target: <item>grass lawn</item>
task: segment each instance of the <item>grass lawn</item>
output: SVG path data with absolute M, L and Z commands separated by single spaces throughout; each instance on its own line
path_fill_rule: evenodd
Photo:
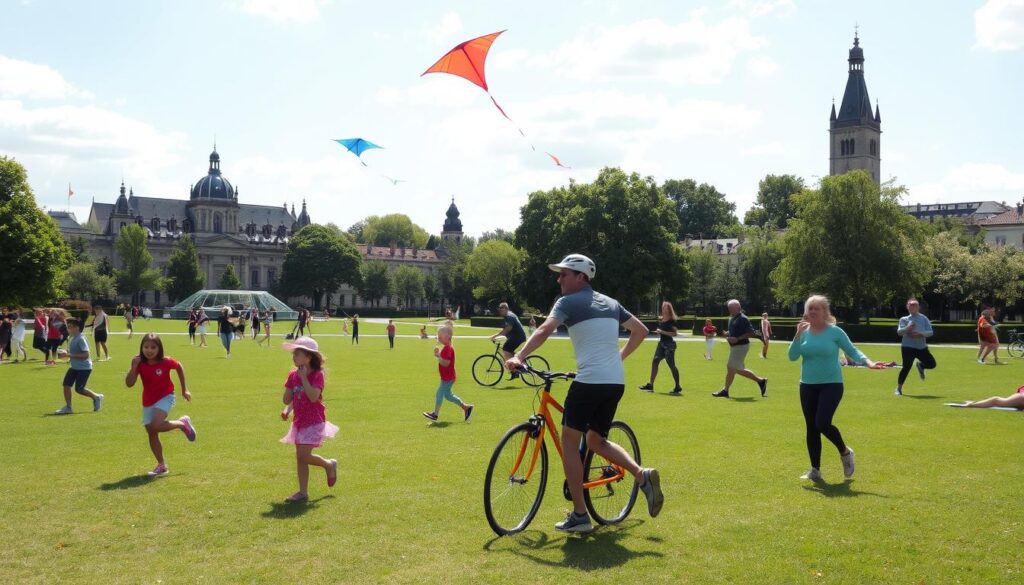
M 88 401 L 76 396 L 74 416 L 50 416 L 62 404 L 60 385 L 66 366 L 45 369 L 39 361 L 0 366 L 0 475 L 2 543 L 0 583 L 311 583 L 353 582 L 580 583 L 1020 583 L 1024 580 L 1019 551 L 1024 522 L 1019 506 L 1024 475 L 1021 413 L 944 408 L 943 402 L 1008 394 L 1024 382 L 1024 360 L 1000 367 L 977 365 L 973 349 L 933 349 L 940 366 L 922 383 L 914 373 L 902 398 L 892 397 L 897 370 L 846 369 L 846 395 L 835 422 L 858 455 L 856 480 L 843 483 L 839 457 L 825 441 L 822 486 L 797 479 L 808 467 L 797 389 L 798 367 L 785 359 L 785 343 L 774 344 L 768 360 L 753 358 L 747 364 L 770 379 L 768 399 L 760 399 L 752 382 L 738 380 L 731 400 L 711 398 L 724 376 L 725 345 L 718 345 L 714 362 L 702 360 L 703 343 L 680 342 L 678 354 L 685 395 L 669 397 L 670 375 L 663 366 L 656 395 L 641 393 L 635 387 L 646 381 L 654 343 L 645 343 L 627 363 L 628 387 L 618 414 L 637 431 L 645 463 L 660 467 L 666 498 L 664 512 L 652 521 L 640 503 L 626 522 L 583 537 L 562 535 L 551 527 L 569 507 L 561 495 L 562 471 L 555 465 L 542 508 L 530 529 L 519 535 L 495 539 L 484 518 L 481 499 L 485 466 L 502 432 L 531 414 L 534 392 L 518 382 L 485 389 L 473 384 L 469 366 L 476 355 L 493 350 L 486 339 L 456 338 L 459 395 L 477 407 L 469 425 L 451 403 L 442 407 L 440 424 L 428 425 L 419 413 L 430 408 L 438 377 L 431 342 L 404 336 L 388 351 L 383 324 L 362 320 L 360 346 L 342 337 L 320 337 L 327 358 L 327 415 L 342 431 L 318 452 L 341 461 L 339 484 L 328 491 L 321 469 L 312 468 L 309 504 L 285 505 L 281 499 L 295 491 L 294 448 L 277 442 L 288 426 L 277 415 L 290 356 L 277 347 L 290 326 L 278 325 L 274 349 L 258 348 L 251 341 L 237 342 L 229 361 L 213 335 L 208 349 L 189 348 L 183 322 L 138 321 L 137 331 L 164 330 L 167 353 L 183 361 L 194 401 L 179 401 L 171 416 L 191 415 L 199 434 L 193 445 L 177 432 L 162 435 L 170 475 L 152 481 L 143 476 L 154 464 L 140 420 L 140 387 L 125 389 L 123 379 L 140 337 L 111 336 L 112 362 L 96 363 L 89 387 L 106 395 L 104 410 L 94 414 Z M 565 340 L 551 340 L 539 351 L 558 369 L 572 369 L 571 345 Z M 898 346 L 862 346 L 873 359 L 898 360 Z M 315 333 L 340 332 L 341 323 L 314 324 Z M 418 324 L 399 325 L 399 335 L 416 335 Z M 460 325 L 457 334 L 492 334 Z M 564 399 L 564 383 L 554 393 Z

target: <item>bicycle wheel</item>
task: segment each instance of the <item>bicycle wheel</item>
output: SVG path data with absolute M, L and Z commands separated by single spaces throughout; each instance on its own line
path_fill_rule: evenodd
M 543 428 L 530 423 L 522 423 L 509 430 L 499 442 L 490 460 L 486 473 L 484 489 L 484 508 L 489 525 L 500 536 L 520 532 L 528 526 L 538 511 L 544 495 L 548 470 L 548 459 L 546 446 L 543 442 Z M 538 460 L 532 461 L 538 440 L 540 449 Z M 525 477 L 527 473 L 531 474 L 529 478 Z
M 1016 357 L 1014 358 L 1024 357 L 1024 341 L 1014 341 L 1014 342 L 1006 346 L 1006 353 L 1010 354 L 1010 357 Z
M 533 355 L 526 357 L 524 364 L 536 370 L 545 371 L 550 371 L 550 366 L 546 359 L 537 355 Z M 530 372 L 524 370 L 520 376 L 524 383 L 532 387 L 538 387 L 543 385 L 543 380 L 538 376 Z
M 475 381 L 479 384 L 485 386 L 495 386 L 502 378 L 504 374 L 504 366 L 499 358 L 492 354 L 490 355 L 481 355 L 473 362 L 472 373 Z
M 634 477 L 627 470 L 624 477 L 616 481 L 584 490 L 584 497 L 587 509 L 597 522 L 604 525 L 618 523 L 628 516 L 636 500 L 639 488 Z M 640 450 L 635 434 L 628 425 L 620 421 L 614 421 L 609 432 L 608 440 L 619 445 L 640 465 L 641 459 Z M 584 461 L 584 483 L 616 475 L 616 471 L 609 461 L 589 450 Z

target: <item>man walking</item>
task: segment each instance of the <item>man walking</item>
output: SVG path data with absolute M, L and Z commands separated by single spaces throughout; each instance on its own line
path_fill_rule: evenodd
M 745 367 L 745 359 L 750 349 L 749 338 L 756 336 L 755 332 L 747 316 L 743 313 L 740 301 L 733 299 L 728 301 L 727 306 L 730 317 L 727 327 L 727 338 L 730 348 L 725 383 L 723 388 L 717 392 L 712 393 L 713 396 L 728 398 L 731 386 L 737 374 L 756 382 L 759 386 L 762 398 L 766 396 L 767 386 L 767 378 L 761 378 Z
M 927 346 L 927 338 L 933 336 L 933 329 L 929 319 L 920 313 L 919 301 L 915 298 L 911 297 L 907 302 L 908 315 L 901 318 L 898 325 L 897 334 L 902 337 L 901 345 L 902 367 L 898 376 L 898 383 L 894 392 L 894 396 L 903 396 L 903 386 L 915 360 L 920 378 L 925 380 L 925 369 L 935 369 L 936 361 Z

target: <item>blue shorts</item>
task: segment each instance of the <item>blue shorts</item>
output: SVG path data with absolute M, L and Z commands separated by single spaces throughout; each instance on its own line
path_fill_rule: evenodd
M 143 407 L 142 425 L 148 425 L 153 421 L 154 411 L 158 409 L 166 415 L 169 415 L 171 409 L 175 403 L 175 394 L 168 394 L 152 405 L 147 407 Z
M 76 392 L 81 394 L 85 388 L 92 370 L 82 370 L 69 368 L 64 377 L 63 386 L 67 387 L 74 386 Z

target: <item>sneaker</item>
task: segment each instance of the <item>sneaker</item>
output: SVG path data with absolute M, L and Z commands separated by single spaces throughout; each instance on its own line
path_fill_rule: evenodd
M 473 405 L 469 404 L 464 409 L 464 421 L 468 422 L 472 414 L 474 407 Z
M 423 412 L 422 415 L 429 420 L 433 421 L 437 421 L 439 416 L 431 412 Z
M 160 463 L 152 471 L 147 472 L 147 476 L 153 477 L 163 475 L 168 473 L 168 467 L 164 464 Z
M 673 395 L 677 396 L 682 394 L 682 388 L 677 386 L 668 394 Z
M 308 495 L 303 492 L 297 492 L 285 498 L 285 502 L 290 503 L 296 503 L 303 502 L 308 500 Z
M 812 468 L 804 474 L 800 476 L 800 479 L 806 480 L 817 481 L 822 481 L 822 476 L 820 472 L 817 468 Z
M 763 378 L 762 380 L 758 382 L 758 385 L 760 389 L 761 396 L 764 397 L 766 396 L 767 388 L 767 382 L 768 382 L 767 378 Z
M 192 424 L 190 417 L 186 415 L 187 416 L 183 416 L 179 419 L 184 425 L 182 430 L 190 442 L 195 442 L 197 434 Z
M 977 362 L 978 364 L 983 365 L 985 364 L 984 360 L 980 359 L 978 359 Z
M 660 476 L 656 469 L 649 468 L 642 470 L 642 475 L 645 481 L 640 487 L 647 499 L 649 515 L 653 518 L 659 514 L 663 505 L 664 498 L 660 486 Z
M 925 373 L 925 369 L 922 363 L 918 362 L 916 365 L 919 375 L 921 380 L 925 380 L 926 375 Z
M 649 383 L 639 386 L 639 389 L 643 391 L 649 392 L 653 392 L 654 390 L 653 384 Z
M 855 468 L 854 455 L 852 448 L 847 447 L 847 453 L 841 456 L 842 465 L 843 465 L 844 476 L 848 479 L 854 475 Z
M 337 473 L 338 463 L 336 459 L 330 459 L 329 462 L 331 466 L 327 473 L 327 483 L 328 487 L 333 487 L 337 480 Z
M 586 513 L 578 515 L 574 512 L 568 512 L 564 521 L 555 524 L 555 529 L 566 532 L 578 532 L 583 533 L 593 531 L 593 526 L 589 517 Z
M 73 412 L 72 408 L 68 406 L 65 406 L 54 412 L 55 415 L 66 415 L 73 414 Z
M 903 396 L 902 391 L 900 388 L 896 388 L 894 391 L 894 396 Z
M 98 412 L 101 409 L 104 398 L 104 394 L 98 394 L 93 400 L 93 406 L 94 412 Z
M 713 397 L 723 397 L 728 398 L 729 396 L 729 392 L 728 390 L 723 388 L 723 389 L 713 393 L 712 394 Z

